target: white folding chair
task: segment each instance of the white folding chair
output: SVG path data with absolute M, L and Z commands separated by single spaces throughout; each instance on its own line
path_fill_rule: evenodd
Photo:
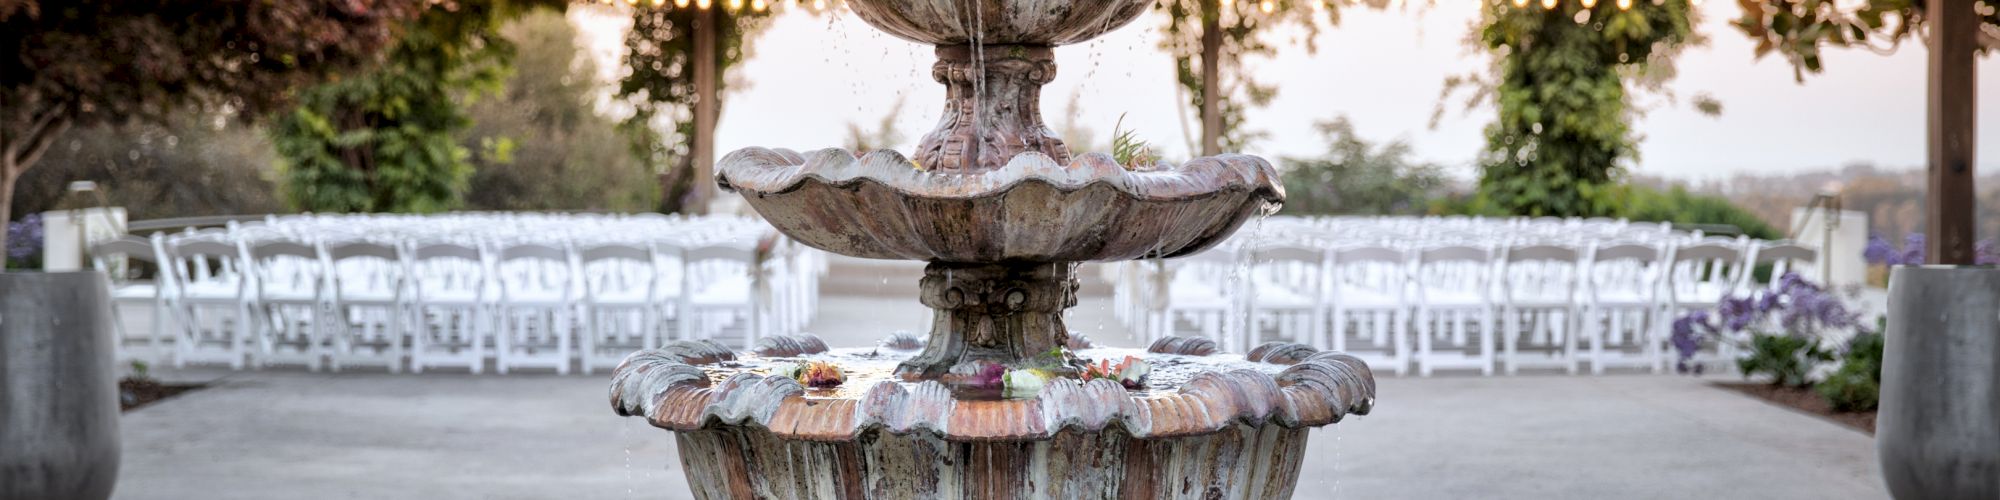
M 658 345 L 659 318 L 663 301 L 659 285 L 659 274 L 655 268 L 652 252 L 646 248 L 630 245 L 614 244 L 586 248 L 579 252 L 579 268 L 583 274 L 585 331 L 580 337 L 581 371 L 588 376 L 598 367 L 615 367 L 630 351 L 653 348 Z
M 175 242 L 171 248 L 171 270 L 179 292 L 175 311 L 180 333 L 175 342 L 174 367 L 181 368 L 190 362 L 205 363 L 225 363 L 233 369 L 241 369 L 248 363 L 249 345 L 256 334 L 251 319 L 249 300 L 245 293 L 243 280 L 235 271 L 242 254 L 235 245 L 204 239 Z
M 1495 347 L 1495 305 L 1491 295 L 1491 277 L 1494 261 L 1492 252 L 1484 248 L 1465 246 L 1448 246 L 1419 251 L 1414 272 L 1418 301 L 1417 325 L 1418 332 L 1416 361 L 1420 375 L 1429 376 L 1437 368 L 1477 368 L 1485 375 L 1491 375 L 1494 369 Z M 1477 346 L 1470 342 L 1467 314 L 1479 323 Z M 1435 344 L 1447 339 L 1456 352 L 1441 352 Z M 1440 320 L 1451 325 L 1449 334 L 1433 329 Z
M 1318 342 L 1324 336 L 1328 311 L 1326 307 L 1327 255 L 1326 250 L 1300 245 L 1274 245 L 1248 248 L 1250 272 L 1246 298 L 1249 318 L 1241 346 L 1257 345 L 1262 341 L 1261 329 L 1266 325 L 1275 326 L 1279 337 L 1289 342 L 1307 344 Z
M 156 275 L 169 271 L 161 262 L 157 238 L 151 239 L 128 236 L 97 243 L 90 248 L 92 267 L 107 277 L 112 304 L 111 310 L 114 329 L 118 340 L 119 359 L 160 361 L 166 357 L 161 333 L 166 327 L 162 322 L 168 315 L 170 287 L 162 276 L 149 283 L 132 280 L 133 260 L 153 265 Z M 150 319 L 143 336 L 134 336 L 121 310 L 128 305 L 151 307 Z
M 1592 374 L 1602 374 L 1609 366 L 1630 366 L 1651 368 L 1656 373 L 1663 369 L 1663 305 L 1660 298 L 1659 279 L 1663 268 L 1660 249 L 1649 245 L 1619 244 L 1590 250 L 1584 276 L 1584 339 L 1589 345 L 1589 357 Z
M 1752 281 L 1743 290 L 1747 291 L 1757 289 L 1776 290 L 1782 283 L 1782 277 L 1789 273 L 1798 273 L 1802 278 L 1818 283 L 1818 277 L 1815 273 L 1819 254 L 1817 249 L 1787 242 L 1752 246 L 1751 269 L 1743 274 Z M 1772 266 L 1767 280 L 1757 283 L 1753 276 L 1755 268 L 1767 264 Z
M 504 374 L 515 368 L 534 367 L 553 368 L 557 374 L 568 374 L 570 369 L 573 330 L 572 313 L 579 304 L 575 270 L 565 249 L 542 244 L 524 243 L 503 247 L 498 253 L 493 272 L 498 291 L 495 370 Z
M 1742 246 L 1738 243 L 1708 242 L 1674 248 L 1666 271 L 1667 311 L 1662 321 L 1670 321 L 1695 311 L 1713 310 L 1725 299 L 1738 292 L 1738 288 L 1748 277 L 1748 266 Z M 1717 342 L 1714 352 L 1697 354 L 1697 362 L 1719 361 L 1718 365 L 1726 369 L 1734 358 L 1734 342 Z M 1659 371 L 1664 371 L 1667 364 L 1666 336 L 1661 334 L 1662 356 L 1656 362 Z
M 682 339 L 717 339 L 730 327 L 741 325 L 743 347 L 754 345 L 762 337 L 766 289 L 761 265 L 754 249 L 727 243 L 687 248 L 682 253 L 682 293 L 679 322 Z
M 400 248 L 387 244 L 359 241 L 328 245 L 325 250 L 330 263 L 330 304 L 334 312 L 329 323 L 333 334 L 330 358 L 331 368 L 337 372 L 345 365 L 366 364 L 382 366 L 392 373 L 401 371 L 405 352 L 406 332 L 410 314 L 406 309 L 407 271 Z
M 258 347 L 255 357 L 258 368 L 275 363 L 300 364 L 312 371 L 319 369 L 326 354 L 327 330 L 330 326 L 323 295 L 325 272 L 321 255 L 314 246 L 286 240 L 272 240 L 247 245 L 248 271 L 244 276 L 250 302 L 249 307 L 255 313 Z
M 491 349 L 497 342 L 493 309 L 495 304 L 486 256 L 482 250 L 473 246 L 443 242 L 418 245 L 410 251 L 404 273 L 408 278 L 408 324 L 410 329 L 409 366 L 414 374 L 433 367 L 462 367 L 475 374 L 482 372 Z
M 1402 251 L 1387 247 L 1371 246 L 1333 251 L 1331 281 L 1328 300 L 1332 322 L 1331 349 L 1356 355 L 1373 366 L 1391 368 L 1399 375 L 1406 374 L 1411 358 L 1408 339 L 1411 305 L 1407 288 L 1409 259 Z M 1364 335 L 1350 339 L 1350 326 Z M 1367 343 L 1366 348 L 1357 348 L 1356 341 Z M 1330 344 L 1318 342 L 1315 347 L 1327 348 Z
M 1522 365 L 1560 366 L 1573 375 L 1578 369 L 1579 304 L 1576 283 L 1580 273 L 1581 252 L 1571 247 L 1548 245 L 1531 245 L 1508 248 L 1500 274 L 1500 300 L 1505 330 L 1503 337 L 1505 370 L 1508 375 L 1516 374 Z M 1520 348 L 1524 340 L 1538 356 L 1531 360 L 1521 355 Z M 1534 331 L 1524 339 L 1521 329 L 1522 322 L 1532 322 Z
M 1202 336 L 1217 342 L 1225 350 L 1240 350 L 1235 341 L 1248 328 L 1243 324 L 1243 261 L 1239 252 L 1233 248 L 1218 246 L 1200 253 L 1175 259 L 1154 261 L 1161 267 L 1155 271 L 1153 282 L 1154 292 L 1146 295 L 1155 300 L 1151 322 L 1158 331 L 1154 338 L 1177 335 L 1179 322 L 1186 321 L 1194 325 Z

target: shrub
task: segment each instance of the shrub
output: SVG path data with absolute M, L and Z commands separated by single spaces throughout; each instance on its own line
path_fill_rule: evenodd
M 32 268 L 39 267 L 38 258 L 43 242 L 43 230 L 39 214 L 30 213 L 17 222 L 5 223 L 7 236 L 4 255 L 0 255 L 0 270 L 12 268 Z
M 1855 336 L 1848 344 L 1840 368 L 1817 386 L 1818 391 L 1837 411 L 1865 411 L 1875 409 L 1879 400 L 1879 389 L 1885 338 L 1883 334 L 1865 332 Z
M 1822 363 L 1834 360 L 1832 353 L 1820 347 L 1816 338 L 1780 334 L 1752 334 L 1749 354 L 1737 360 L 1738 367 L 1746 377 L 1762 374 L 1771 375 L 1773 384 L 1790 387 L 1803 387 L 1811 384 L 1811 372 Z
M 1744 234 L 1753 238 L 1772 240 L 1783 239 L 1784 235 L 1755 214 L 1738 206 L 1724 197 L 1693 194 L 1678 186 L 1665 191 L 1638 186 L 1627 186 L 1622 216 L 1634 221 L 1724 225 L 1734 226 Z

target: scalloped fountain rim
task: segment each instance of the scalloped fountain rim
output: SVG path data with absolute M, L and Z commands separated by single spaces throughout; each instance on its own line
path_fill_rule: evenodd
M 1058 379 L 1047 384 L 1035 398 L 992 400 L 958 400 L 945 384 L 932 380 L 911 384 L 885 380 L 871 385 L 856 399 L 807 398 L 804 387 L 789 377 L 741 372 L 714 383 L 698 365 L 733 359 L 735 353 L 715 343 L 683 341 L 629 355 L 615 371 L 609 394 L 614 411 L 623 416 L 641 415 L 656 427 L 677 431 L 691 431 L 714 426 L 757 426 L 785 438 L 818 441 L 851 441 L 872 430 L 894 433 L 931 432 L 951 441 L 1039 440 L 1052 438 L 1064 431 L 1100 432 L 1115 425 L 1136 438 L 1151 439 L 1205 435 L 1237 425 L 1260 426 L 1268 423 L 1293 428 L 1321 426 L 1338 422 L 1347 414 L 1367 414 L 1374 404 L 1375 384 L 1370 368 L 1354 356 L 1296 344 L 1270 343 L 1252 350 L 1245 360 L 1290 366 L 1275 374 L 1249 369 L 1198 373 L 1172 393 L 1138 396 L 1111 380 Z M 1171 337 L 1155 343 L 1150 353 L 1197 356 L 1213 351 L 1213 344 Z
M 826 148 L 802 154 L 786 149 L 748 147 L 731 153 L 718 162 L 717 182 L 726 189 L 768 195 L 789 192 L 812 182 L 841 186 L 871 181 L 908 196 L 935 199 L 971 199 L 1002 195 L 1023 183 L 1040 182 L 1067 194 L 1103 184 L 1137 200 L 1167 201 L 1203 198 L 1234 190 L 1260 193 L 1267 204 L 1263 211 L 1269 213 L 1286 194 L 1274 168 L 1266 160 L 1250 155 L 1228 154 L 1192 159 L 1178 168 L 1128 170 L 1105 153 L 1084 153 L 1063 166 L 1043 153 L 1030 151 L 1014 156 L 1005 166 L 991 171 L 964 173 L 921 170 L 899 151 L 879 150 L 859 157 L 842 148 Z

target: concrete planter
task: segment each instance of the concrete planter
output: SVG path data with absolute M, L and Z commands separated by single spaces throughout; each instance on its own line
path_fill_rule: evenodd
M 1891 275 L 1888 323 L 1877 437 L 1885 482 L 1895 497 L 1907 499 L 2000 499 L 2000 268 L 1928 266 L 1896 268 Z
M 39 273 L 0 273 L 0 444 L 0 498 L 16 500 L 109 498 L 117 478 L 120 448 L 118 433 L 119 410 L 116 391 L 108 294 L 103 276 L 95 272 Z

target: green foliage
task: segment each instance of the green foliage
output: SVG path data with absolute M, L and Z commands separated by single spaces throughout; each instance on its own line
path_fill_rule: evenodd
M 539 9 L 501 27 L 500 34 L 518 48 L 512 62 L 515 69 L 499 94 L 475 102 L 467 109 L 474 125 L 458 134 L 460 147 L 474 152 L 469 162 L 476 167 L 465 196 L 466 207 L 483 210 L 588 210 L 645 211 L 655 208 L 658 187 L 650 167 L 628 154 L 616 120 L 596 111 L 595 98 L 600 81 L 596 67 L 578 45 L 578 32 L 561 13 Z
M 1840 7 L 1846 3 L 1832 0 L 1740 0 L 1744 7 L 1742 16 L 1731 23 L 1756 43 L 1755 54 L 1760 58 L 1774 52 L 1779 53 L 1793 65 L 1796 78 L 1803 82 L 1805 72 L 1818 73 L 1823 69 L 1821 52 L 1825 47 L 1842 48 L 1862 47 L 1881 52 L 1893 51 L 1903 42 L 1926 32 L 1926 2 L 1919 0 L 1865 0 L 1858 8 Z M 1987 41 L 1977 49 L 1983 54 L 1990 48 L 1990 33 L 2000 30 L 2000 9 L 1982 7 L 1977 10 L 1983 32 L 1981 38 Z
M 1136 131 L 1122 128 L 1122 121 L 1125 115 L 1121 114 L 1118 120 L 1114 125 L 1111 152 L 1114 159 L 1118 164 L 1130 169 L 1142 166 L 1150 166 L 1159 161 L 1154 154 L 1150 143 L 1138 137 Z
M 1773 384 L 1790 387 L 1803 387 L 1811 384 L 1810 375 L 1815 366 L 1833 360 L 1833 354 L 1818 345 L 1818 340 L 1812 336 L 1752 333 L 1749 356 L 1737 360 L 1738 368 L 1747 377 L 1762 374 L 1771 376 Z
M 272 133 L 281 161 L 285 199 L 297 209 L 321 212 L 437 212 L 457 207 L 472 171 L 470 152 L 459 144 L 457 134 L 471 124 L 463 103 L 485 93 L 497 92 L 505 80 L 514 46 L 497 32 L 502 23 L 533 6 L 515 0 L 491 0 L 431 6 L 407 27 L 381 65 L 356 76 L 303 90 L 297 107 L 277 120 Z
M 1315 0 L 1246 1 L 1223 2 L 1219 0 L 1159 0 L 1155 7 L 1167 14 L 1160 46 L 1174 58 L 1177 81 L 1184 90 L 1190 106 L 1199 109 L 1211 92 L 1203 87 L 1200 64 L 1204 17 L 1217 19 L 1223 34 L 1221 48 L 1222 60 L 1234 62 L 1253 56 L 1266 57 L 1275 54 L 1275 46 L 1267 39 L 1275 28 L 1290 25 L 1300 27 L 1299 39 L 1305 41 L 1308 51 L 1317 50 L 1313 41 L 1320 28 L 1316 18 L 1316 9 L 1332 24 L 1338 25 L 1341 2 L 1325 2 L 1323 7 L 1314 7 Z M 1218 107 L 1223 129 L 1219 134 L 1223 151 L 1242 150 L 1249 142 L 1262 138 L 1265 134 L 1243 128 L 1247 109 L 1268 105 L 1276 96 L 1278 87 L 1257 80 L 1244 65 L 1224 62 L 1222 77 L 1224 88 L 1213 92 L 1221 100 Z M 1382 0 L 1370 0 L 1368 4 L 1379 7 L 1386 3 Z M 1260 10 L 1266 2 L 1274 8 L 1267 13 Z
M 1866 411 L 1875 409 L 1879 402 L 1879 391 L 1885 339 L 1882 333 L 1862 332 L 1849 341 L 1840 368 L 1815 388 L 1837 411 Z
M 66 193 L 69 181 L 94 181 L 109 205 L 125 207 L 129 219 L 136 220 L 204 215 L 273 213 L 283 211 L 283 205 L 277 198 L 270 167 L 276 157 L 260 127 L 248 125 L 225 114 L 189 109 L 172 113 L 160 123 L 105 124 L 75 128 L 59 137 L 44 158 L 43 165 L 21 176 L 13 203 L 15 213 L 32 213 L 56 209 Z
M 1779 240 L 1787 237 L 1755 214 L 1738 206 L 1724 197 L 1692 194 L 1679 185 L 1665 192 L 1641 186 L 1626 186 L 1621 189 L 1620 210 L 1615 214 L 1637 221 L 1678 223 L 1683 224 L 1719 224 L 1736 226 L 1745 235 L 1758 239 Z
M 15 183 L 72 128 L 136 120 L 160 123 L 177 108 L 228 108 L 249 119 L 284 105 L 292 88 L 343 73 L 368 61 L 395 36 L 395 28 L 421 8 L 422 2 L 411 0 L 223 0 L 196 2 L 155 2 L 0 0 L 0 222 L 11 220 Z
M 711 12 L 717 32 L 717 96 L 725 95 L 728 71 L 749 55 L 748 39 L 769 23 L 771 11 L 712 9 L 634 9 L 633 24 L 625 39 L 625 67 L 630 70 L 619 83 L 615 96 L 633 107 L 633 115 L 620 124 L 632 153 L 656 171 L 668 174 L 660 208 L 666 212 L 680 212 L 696 182 L 712 182 L 712 179 L 694 179 L 691 152 L 693 129 L 693 107 L 697 96 L 692 59 L 696 26 L 705 23 L 703 12 Z
M 1517 215 L 1590 216 L 1615 214 L 1619 209 L 1617 193 L 1624 167 L 1636 158 L 1627 87 L 1636 84 L 1657 84 L 1657 79 L 1672 74 L 1671 58 L 1683 44 L 1691 43 L 1696 16 L 1686 0 L 1668 0 L 1640 3 L 1625 11 L 1606 0 L 1588 9 L 1576 2 L 1562 2 L 1554 10 L 1495 1 L 1486 5 L 1477 41 L 1494 55 L 1494 67 L 1488 81 L 1450 80 L 1447 89 L 1468 84 L 1486 88 L 1474 94 L 1474 101 L 1490 99 L 1498 105 L 1497 121 L 1486 128 L 1487 145 L 1479 161 L 1483 169 L 1477 206 Z
M 1398 214 L 1422 214 L 1445 181 L 1441 165 L 1413 161 L 1410 145 L 1400 140 L 1378 145 L 1358 137 L 1351 122 L 1345 116 L 1316 124 L 1327 145 L 1326 154 L 1318 157 L 1283 159 L 1282 179 L 1287 195 L 1282 213 L 1302 215 L 1347 214 L 1375 215 Z

